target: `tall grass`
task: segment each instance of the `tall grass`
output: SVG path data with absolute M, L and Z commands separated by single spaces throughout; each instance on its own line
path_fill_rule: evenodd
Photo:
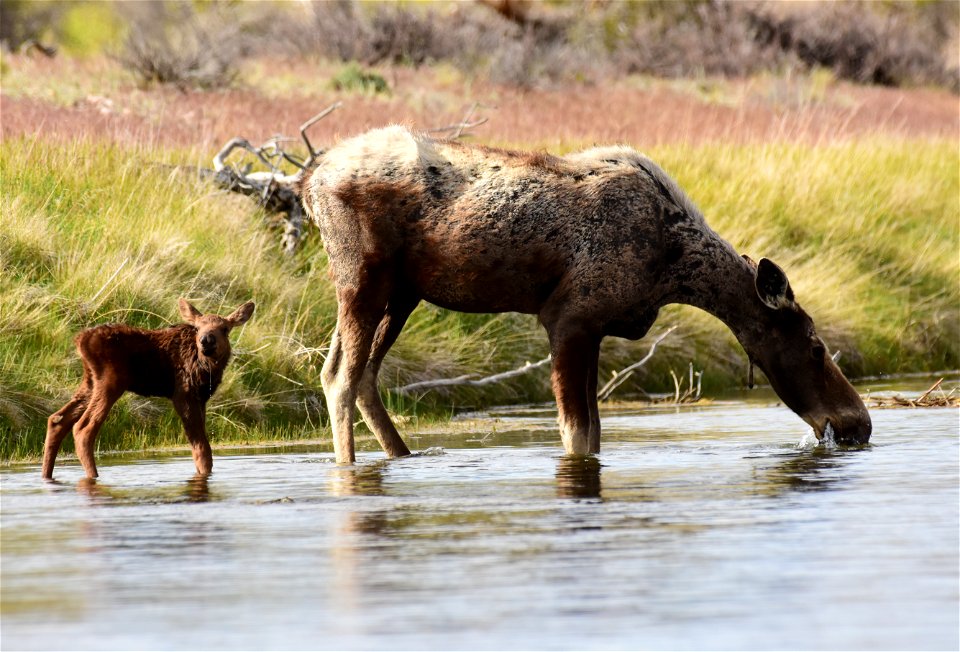
M 156 328 L 176 321 L 176 297 L 186 296 L 204 311 L 225 312 L 251 297 L 258 303 L 255 317 L 232 337 L 236 356 L 210 405 L 208 423 L 213 443 L 328 438 L 319 372 L 335 316 L 335 302 L 316 233 L 294 259 L 285 259 L 263 215 L 247 199 L 214 190 L 186 173 L 161 164 L 206 159 L 209 153 L 139 148 L 87 142 L 50 144 L 25 138 L 6 138 L 0 147 L 3 191 L 0 200 L 0 458 L 6 460 L 39 456 L 47 415 L 67 400 L 80 378 L 80 367 L 70 339 L 81 328 L 111 320 Z M 955 144 L 942 141 L 870 140 L 818 146 L 795 144 L 670 147 L 651 152 L 700 205 L 712 226 L 742 251 L 775 259 L 787 270 L 801 302 L 814 317 L 830 345 L 843 351 L 842 365 L 849 375 L 958 367 L 960 336 L 958 161 Z M 503 371 L 547 354 L 546 339 L 532 317 L 517 315 L 465 315 L 421 304 L 385 363 L 381 381 L 388 388 L 422 379 Z M 705 388 L 742 384 L 745 361 L 737 343 L 717 320 L 690 308 L 668 308 L 653 333 L 668 323 L 680 323 L 637 382 L 648 390 L 671 387 L 669 369 L 685 369 L 689 360 L 706 371 Z M 100 437 L 101 449 L 129 449 L 181 443 L 180 427 L 166 401 L 128 396 L 115 407 Z M 410 398 L 384 392 L 390 409 L 409 416 L 444 415 L 459 407 L 549 399 L 548 372 L 541 370 L 506 384 Z M 647 345 L 608 339 L 601 362 L 603 375 L 641 357 Z

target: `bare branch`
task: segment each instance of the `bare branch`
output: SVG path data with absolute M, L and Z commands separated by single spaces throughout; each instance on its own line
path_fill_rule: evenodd
M 308 152 L 306 159 L 285 150 L 285 144 L 299 142 L 296 138 L 278 135 L 272 137 L 258 147 L 253 145 L 246 138 L 236 137 L 226 143 L 213 159 L 214 170 L 202 168 L 197 171 L 201 177 L 211 179 L 218 185 L 231 191 L 256 197 L 267 211 L 285 214 L 282 241 L 284 251 L 291 254 L 296 250 L 303 233 L 305 214 L 295 188 L 301 176 L 325 150 L 314 147 L 307 132 L 314 125 L 343 105 L 338 101 L 328 106 L 299 126 L 300 137 Z M 242 149 L 256 157 L 269 171 L 251 172 L 246 168 L 228 164 L 227 159 L 235 149 Z M 475 111 L 484 105 L 474 102 L 460 123 L 436 131 L 455 131 L 453 138 L 460 138 L 466 130 L 487 122 L 486 118 L 470 121 Z M 281 166 L 287 167 L 286 162 L 297 168 L 296 174 L 288 174 Z
M 489 107 L 478 102 L 474 102 L 469 108 L 461 121 L 455 124 L 427 130 L 428 133 L 454 132 L 448 137 L 452 140 L 456 140 L 460 138 L 464 135 L 464 131 L 481 125 L 487 122 L 488 118 L 481 118 L 472 122 L 469 121 L 478 108 L 496 108 L 494 107 Z
M 339 101 L 332 104 L 311 118 L 300 126 L 300 132 L 302 139 L 308 150 L 309 156 L 303 167 L 305 168 L 310 166 L 322 150 L 315 150 L 307 135 L 307 130 L 319 121 L 327 116 L 335 110 L 342 106 L 342 102 Z
M 604 401 L 608 399 L 612 392 L 630 377 L 634 371 L 638 369 L 651 359 L 658 345 L 672 332 L 678 327 L 675 324 L 663 332 L 652 344 L 647 354 L 639 361 L 613 374 L 613 378 L 606 384 L 602 387 L 598 393 L 598 399 Z
M 453 378 L 422 381 L 395 388 L 394 392 L 404 394 L 433 389 L 440 387 L 463 386 L 483 386 L 497 383 L 523 375 L 533 370 L 547 365 L 551 360 L 551 355 L 535 363 L 527 362 L 523 365 L 515 369 L 474 380 L 471 375 L 464 375 Z

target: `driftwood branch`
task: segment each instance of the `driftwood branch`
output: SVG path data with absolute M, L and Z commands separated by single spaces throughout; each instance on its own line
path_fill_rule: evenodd
M 678 327 L 674 325 L 662 332 L 652 344 L 647 354 L 639 361 L 619 371 L 614 373 L 610 381 L 603 386 L 598 393 L 598 399 L 602 401 L 607 400 L 614 390 L 624 382 L 638 369 L 647 363 L 653 356 L 657 346 L 671 333 Z
M 284 214 L 284 232 L 282 238 L 282 249 L 290 255 L 295 251 L 302 237 L 305 215 L 295 187 L 300 176 L 323 151 L 315 148 L 308 136 L 308 129 L 342 105 L 337 101 L 299 126 L 301 138 L 308 152 L 306 159 L 284 149 L 286 144 L 299 142 L 294 138 L 277 135 L 256 147 L 244 138 L 239 137 L 229 140 L 213 159 L 214 170 L 200 169 L 201 176 L 228 190 L 256 197 L 266 211 Z M 228 164 L 227 159 L 237 148 L 251 154 L 270 171 L 251 172 L 248 165 L 243 168 Z M 287 171 L 283 168 L 286 163 L 292 165 L 296 170 Z
M 485 117 L 471 122 L 471 119 L 478 108 L 493 108 L 487 107 L 478 102 L 474 102 L 469 108 L 460 122 L 448 126 L 429 129 L 427 133 L 450 133 L 448 139 L 455 140 L 470 134 L 464 134 L 465 131 L 481 125 L 487 122 L 488 118 Z
M 547 365 L 551 362 L 551 355 L 534 363 L 528 362 L 515 369 L 476 379 L 471 373 L 451 378 L 429 380 L 421 381 L 395 388 L 391 391 L 400 394 L 408 394 L 442 388 L 461 386 L 479 387 L 494 384 L 520 376 Z M 598 393 L 598 399 L 604 400 L 635 371 L 644 365 L 653 355 L 658 345 L 672 332 L 677 328 L 676 324 L 666 330 L 653 342 L 647 355 L 639 361 L 614 374 L 613 379 L 604 386 Z M 685 400 L 694 394 L 693 383 L 697 379 L 695 394 L 699 397 L 701 372 L 694 374 L 691 364 L 690 377 L 690 388 L 681 399 Z
M 395 388 L 394 392 L 402 394 L 425 391 L 441 387 L 462 386 L 483 386 L 497 383 L 523 375 L 535 369 L 545 366 L 551 361 L 551 356 L 534 363 L 527 362 L 522 366 L 512 370 L 477 379 L 470 375 L 464 375 L 453 378 L 422 381 Z
M 869 402 L 871 408 L 885 408 L 908 407 L 912 408 L 933 407 L 960 407 L 960 387 L 955 387 L 948 393 L 941 387 L 945 378 L 941 378 L 916 399 L 910 399 L 897 394 L 877 397 L 867 395 L 863 397 L 865 402 Z
M 277 135 L 257 147 L 243 137 L 234 138 L 227 142 L 213 159 L 213 169 L 199 168 L 200 176 L 227 190 L 256 197 L 267 212 L 283 214 L 284 230 L 282 238 L 282 249 L 291 255 L 300 243 L 305 223 L 305 214 L 295 188 L 301 176 L 326 150 L 318 147 L 309 139 L 309 129 L 343 105 L 339 101 L 330 105 L 299 126 L 300 139 Z M 476 111 L 484 105 L 473 103 L 459 123 L 430 131 L 437 132 L 451 132 L 450 139 L 456 139 L 466 135 L 466 130 L 485 124 L 487 117 L 471 121 Z M 228 158 L 238 148 L 252 155 L 270 171 L 251 172 L 250 166 L 239 167 L 228 163 Z M 286 145 L 302 141 L 307 153 L 305 157 L 288 151 Z

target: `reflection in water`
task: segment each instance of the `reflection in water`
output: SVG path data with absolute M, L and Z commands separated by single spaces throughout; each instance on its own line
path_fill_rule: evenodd
M 95 479 L 85 477 L 78 481 L 76 488 L 78 493 L 88 496 L 94 504 L 104 504 L 108 503 L 123 504 L 150 503 L 158 504 L 187 502 L 192 503 L 199 503 L 208 502 L 213 499 L 209 487 L 209 476 L 197 474 L 183 484 L 170 486 L 154 486 L 146 488 L 126 489 L 117 489 L 100 483 Z
M 875 416 L 876 443 L 865 450 L 794 450 L 783 434 L 796 417 L 783 409 L 718 406 L 695 413 L 616 416 L 600 457 L 560 457 L 556 442 L 517 435 L 476 446 L 474 433 L 448 433 L 446 454 L 381 463 L 379 453 L 348 469 L 332 466 L 329 453 L 225 457 L 210 480 L 194 478 L 191 460 L 113 465 L 108 486 L 89 481 L 42 485 L 35 468 L 0 470 L 3 649 L 95 648 L 102 649 L 228 649 L 284 647 L 346 649 L 577 649 L 872 649 L 877 647 L 957 649 L 958 439 L 956 411 L 888 411 Z
M 557 487 L 557 496 L 561 498 L 596 499 L 601 498 L 601 482 L 600 473 L 601 465 L 599 460 L 596 456 L 573 455 L 564 455 L 559 460 L 556 473 Z
M 822 491 L 834 488 L 844 477 L 840 474 L 829 473 L 829 471 L 839 468 L 844 454 L 822 447 L 815 449 L 793 454 L 767 471 L 766 478 L 775 494 L 779 494 L 785 491 Z
M 386 459 L 374 463 L 340 467 L 333 470 L 330 475 L 330 488 L 331 494 L 338 497 L 361 496 L 379 496 L 384 495 L 383 484 L 383 475 L 388 463 Z

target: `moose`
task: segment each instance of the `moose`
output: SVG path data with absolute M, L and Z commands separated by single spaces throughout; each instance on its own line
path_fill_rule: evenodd
M 600 449 L 597 380 L 600 343 L 606 335 L 638 340 L 651 328 L 662 306 L 673 303 L 691 304 L 717 317 L 733 331 L 752 364 L 763 371 L 779 397 L 822 437 L 830 431 L 839 444 L 866 444 L 873 428 L 865 405 L 827 351 L 808 314 L 798 304 L 784 270 L 766 258 L 755 264 L 715 233 L 678 185 L 651 159 L 625 146 L 598 147 L 562 157 L 431 139 L 399 125 L 370 131 L 335 145 L 302 174 L 297 186 L 306 212 L 321 232 L 338 301 L 337 322 L 321 378 L 331 420 L 337 463 L 354 463 L 353 421 L 355 405 L 389 457 L 410 453 L 389 417 L 377 389 L 380 364 L 415 306 L 423 299 L 444 308 L 468 312 L 515 312 L 535 314 L 547 331 L 552 359 L 552 385 L 558 406 L 561 437 L 567 454 L 596 454 Z
M 245 303 L 227 317 L 200 312 L 182 297 L 179 301 L 179 311 L 184 323 L 157 330 L 148 330 L 120 324 L 105 324 L 81 331 L 74 339 L 83 367 L 81 384 L 67 404 L 48 418 L 42 470 L 44 479 L 52 479 L 55 462 L 63 439 L 72 428 L 77 455 L 87 477 L 92 479 L 98 476 L 94 455 L 96 438 L 114 403 L 128 390 L 140 395 L 170 398 L 185 428 L 197 472 L 204 477 L 212 472 L 212 453 L 205 429 L 206 404 L 220 384 L 232 351 L 228 337 L 231 329 L 248 321 L 256 307 L 253 302 Z

